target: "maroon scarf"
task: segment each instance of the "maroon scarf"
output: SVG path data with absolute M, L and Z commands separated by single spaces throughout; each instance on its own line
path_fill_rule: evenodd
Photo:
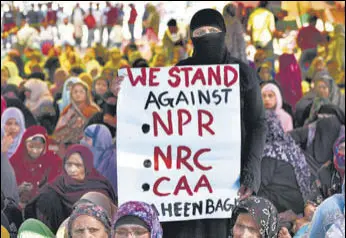
M 114 203 L 116 200 L 116 196 L 112 187 L 109 181 L 104 177 L 94 168 L 93 163 L 93 155 L 91 151 L 86 147 L 82 145 L 73 145 L 68 148 L 64 161 L 64 165 L 68 157 L 74 153 L 79 153 L 83 160 L 86 174 L 83 182 L 79 182 L 75 180 L 68 176 L 65 170 L 62 175 L 57 178 L 49 187 L 55 191 L 62 199 L 63 202 L 67 207 L 72 208 L 75 203 L 85 194 L 93 191 L 102 193 L 110 198 Z

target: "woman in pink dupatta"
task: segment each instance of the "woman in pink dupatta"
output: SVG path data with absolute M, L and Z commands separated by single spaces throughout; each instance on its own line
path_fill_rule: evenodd
M 295 107 L 297 102 L 303 97 L 302 90 L 302 77 L 301 70 L 297 61 L 294 55 L 285 53 L 279 57 L 279 71 L 276 76 L 276 80 L 281 86 L 283 90 L 283 99 L 292 106 L 293 111 L 295 111 Z

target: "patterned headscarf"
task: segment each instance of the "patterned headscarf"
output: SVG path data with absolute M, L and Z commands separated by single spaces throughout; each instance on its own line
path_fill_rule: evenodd
M 112 227 L 115 227 L 117 223 L 122 217 L 129 216 L 134 216 L 139 218 L 146 223 L 150 229 L 151 234 L 151 238 L 161 238 L 163 237 L 163 233 L 158 216 L 156 211 L 153 207 L 148 204 L 141 202 L 137 202 L 131 201 L 122 205 L 119 209 L 114 221 L 114 226 Z
M 311 174 L 304 154 L 299 146 L 295 142 L 291 136 L 287 134 L 285 134 L 279 120 L 274 112 L 270 110 L 266 110 L 266 119 L 268 130 L 266 138 L 266 144 L 264 150 L 264 157 L 268 157 L 287 162 L 293 167 L 295 173 L 296 179 L 303 197 L 304 201 L 306 201 L 310 193 L 310 178 Z
M 72 238 L 72 225 L 73 223 L 79 216 L 86 215 L 94 218 L 101 222 L 105 227 L 105 229 L 109 235 L 109 238 L 111 237 L 111 221 L 109 217 L 108 218 L 108 213 L 100 206 L 95 205 L 91 204 L 80 204 L 74 209 L 68 223 L 68 238 Z
M 345 143 L 345 134 L 343 133 L 337 140 L 334 146 L 334 166 L 337 171 L 341 174 L 344 175 L 345 171 L 345 155 L 341 153 L 340 154 L 339 147 L 342 143 Z
M 232 231 L 237 219 L 242 210 L 246 210 L 253 218 L 260 229 L 261 238 L 276 238 L 278 234 L 279 230 L 278 221 L 278 214 L 277 210 L 273 204 L 269 200 L 259 197 L 252 196 L 247 199 L 241 201 L 238 205 L 234 210 L 232 214 L 231 223 L 231 227 Z

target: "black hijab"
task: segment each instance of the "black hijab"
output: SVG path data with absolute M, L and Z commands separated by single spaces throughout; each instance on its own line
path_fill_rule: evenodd
M 192 36 L 193 31 L 200 27 L 205 26 L 212 26 L 217 28 L 222 31 L 218 33 L 207 34 L 201 37 L 191 38 L 194 46 L 194 52 L 193 56 L 179 62 L 176 66 L 193 65 L 202 65 L 225 64 L 239 64 L 239 72 L 242 76 L 242 80 L 240 81 L 241 87 L 241 91 L 245 92 L 245 91 L 250 89 L 254 87 L 254 84 L 258 84 L 260 80 L 256 72 L 247 65 L 240 60 L 231 56 L 227 49 L 225 42 L 226 28 L 223 17 L 218 11 L 211 9 L 204 9 L 199 11 L 192 17 L 190 25 L 190 35 Z
M 344 112 L 340 109 L 340 107 L 333 104 L 325 104 L 327 105 L 322 105 L 318 112 L 318 114 L 327 114 L 336 116 L 339 119 L 340 123 L 344 125 L 345 123 L 345 116 Z
M 194 47 L 194 52 L 192 57 L 177 64 L 180 65 L 197 65 L 220 64 L 224 64 L 228 63 L 229 59 L 229 54 L 226 47 L 225 43 L 225 39 L 226 29 L 223 17 L 218 11 L 211 9 L 204 9 L 197 12 L 192 18 L 190 25 L 190 33 L 191 37 Z M 210 26 L 215 27 L 221 30 L 221 32 L 208 34 L 200 37 L 193 37 L 193 31 L 204 26 Z

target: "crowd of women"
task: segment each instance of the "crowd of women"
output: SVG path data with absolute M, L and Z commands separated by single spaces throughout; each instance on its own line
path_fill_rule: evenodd
M 344 187 L 345 157 L 345 99 L 342 89 L 344 82 L 344 58 L 326 60 L 324 52 L 319 52 L 306 64 L 300 64 L 293 53 L 285 53 L 277 57 L 272 55 L 269 47 L 253 42 L 257 49 L 254 61 L 246 59 L 245 45 L 243 28 L 237 17 L 235 4 L 227 4 L 222 15 L 213 9 L 204 9 L 194 15 L 190 23 L 189 41 L 179 35 L 176 19 L 169 20 L 163 42 L 151 43 L 152 57 L 148 60 L 142 57 L 141 50 L 135 43 L 130 43 L 121 50 L 117 48 L 108 49 L 99 44 L 87 49 L 83 56 L 69 43 L 63 47 L 51 46 L 45 55 L 40 51 L 26 46 L 23 56 L 15 47 L 8 52 L 1 65 L 1 237 L 114 237 L 118 238 L 133 237 L 142 238 L 179 237 L 237 237 L 345 237 L 345 206 Z M 160 223 L 156 209 L 152 205 L 143 203 L 136 198 L 118 207 L 117 200 L 117 165 L 116 160 L 117 98 L 122 83 L 117 77 L 117 70 L 126 67 L 162 67 L 176 65 L 239 64 L 241 78 L 242 166 L 240 198 L 233 211 L 232 218 L 180 222 Z M 344 26 L 337 25 L 326 46 L 335 49 L 335 41 L 341 37 L 345 40 Z M 259 8 L 263 14 L 266 10 L 266 4 L 261 2 Z M 191 55 L 189 44 L 193 45 L 194 49 Z M 278 62 L 277 71 L 274 62 Z

